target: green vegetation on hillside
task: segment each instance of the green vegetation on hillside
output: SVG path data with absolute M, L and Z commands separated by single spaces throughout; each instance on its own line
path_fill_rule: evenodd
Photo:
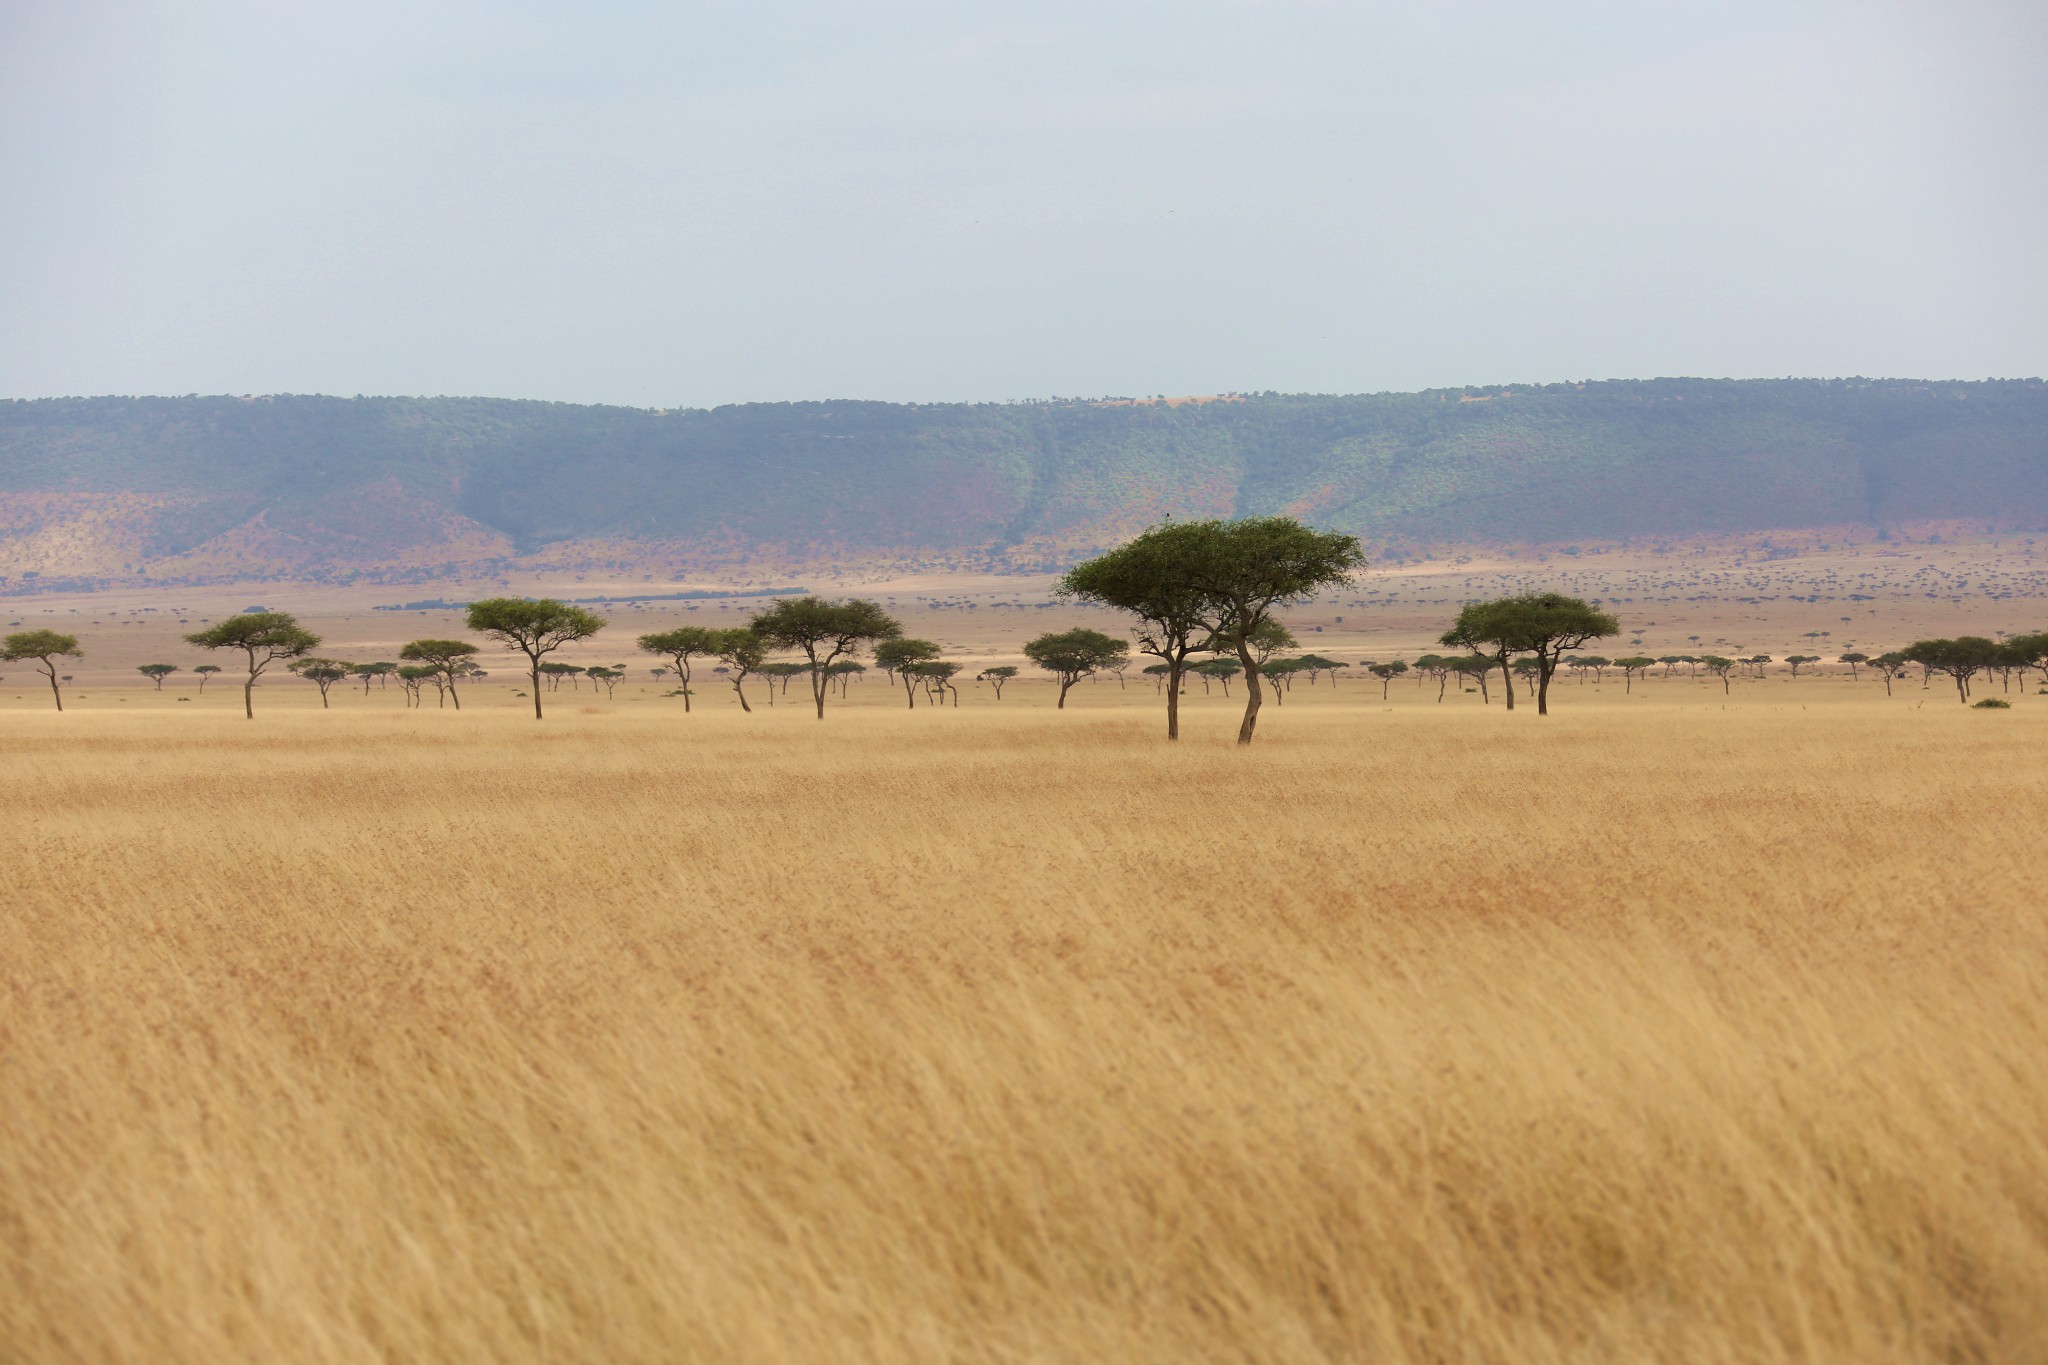
M 505 537 L 520 551 L 582 537 L 674 541 L 838 554 L 997 551 L 1043 560 L 1104 547 L 1161 518 L 1286 514 L 1374 541 L 1548 542 L 1959 518 L 2030 527 L 2048 522 L 2048 385 L 2036 380 L 1978 382 L 1655 380 L 1336 397 L 1268 395 L 1175 406 L 1074 402 L 932 405 L 824 402 L 663 411 L 465 398 L 99 398 L 0 402 L 0 494 L 141 494 L 149 509 L 130 533 L 134 563 L 180 554 L 258 518 L 265 533 L 309 562 L 375 562 L 383 547 L 450 535 L 435 518 Z

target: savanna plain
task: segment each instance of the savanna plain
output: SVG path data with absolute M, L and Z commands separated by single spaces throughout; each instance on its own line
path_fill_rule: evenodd
M 913 711 L 878 677 L 816 719 L 796 699 L 743 716 L 711 682 L 687 717 L 674 699 L 556 693 L 541 724 L 500 684 L 459 712 L 276 682 L 247 723 L 227 674 L 198 703 L 134 689 L 57 714 L 9 701 L 0 761 L 6 928 L 0 947 L 0 1358 L 24 1361 L 742 1361 L 2011 1362 L 2048 1360 L 2048 930 L 2041 904 L 2048 697 L 1978 712 L 1935 686 L 1840 679 L 1562 683 L 1550 717 L 1404 683 L 1295 686 L 1247 750 L 1232 744 L 1238 699 L 1191 694 L 1184 742 L 1168 746 L 1153 684 L 1085 683 L 1061 712 L 1043 683 Z

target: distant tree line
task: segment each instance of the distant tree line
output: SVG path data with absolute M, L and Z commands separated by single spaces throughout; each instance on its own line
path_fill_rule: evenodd
M 1131 618 L 1130 643 L 1086 627 L 1043 634 L 1022 644 L 1022 656 L 1056 682 L 1058 710 L 1081 681 L 1109 673 L 1123 686 L 1132 648 L 1159 661 L 1142 670 L 1165 696 L 1167 739 L 1179 739 L 1179 701 L 1191 676 L 1206 690 L 1241 680 L 1245 694 L 1237 741 L 1251 743 L 1265 698 L 1280 706 L 1296 681 L 1334 683 L 1350 663 L 1315 654 L 1284 655 L 1299 644 L 1277 615 L 1349 581 L 1365 564 L 1357 538 L 1308 528 L 1289 517 L 1167 522 L 1070 569 L 1059 582 L 1059 596 L 1113 608 Z M 751 712 L 746 681 L 762 678 L 771 704 L 802 676 L 817 719 L 864 669 L 862 651 L 905 693 L 906 706 L 958 704 L 961 666 L 932 641 L 910 638 L 876 601 L 808 596 L 778 598 L 737 628 L 679 627 L 638 636 L 638 649 L 666 661 L 653 675 L 674 675 L 686 714 L 691 710 L 697 671 L 707 665 L 730 684 L 741 710 Z M 1358 663 L 1387 698 L 1394 681 L 1412 673 L 1442 701 L 1453 681 L 1490 703 L 1495 676 L 1508 711 L 1521 693 L 1547 716 L 1559 668 L 1602 681 L 1610 668 L 1620 672 L 1627 692 L 1656 669 L 1719 681 L 1726 692 L 1739 669 L 1763 677 L 1773 656 L 1674 655 L 1609 657 L 1581 652 L 1586 645 L 1622 633 L 1617 617 L 1577 598 L 1539 591 L 1466 604 L 1438 641 L 1460 653 Z M 321 641 L 287 613 L 253 609 L 183 637 L 197 648 L 241 655 L 244 714 L 253 720 L 253 689 L 276 663 L 316 686 L 325 709 L 335 686 L 360 679 L 365 691 L 396 681 L 410 706 L 432 685 L 439 704 L 461 710 L 460 684 L 486 677 L 476 661 L 481 646 L 462 639 L 419 639 L 403 645 L 396 661 L 355 662 L 314 654 Z M 467 605 L 468 628 L 524 656 L 535 719 L 544 719 L 543 693 L 586 678 L 609 696 L 626 674 L 624 664 L 576 666 L 549 657 L 566 646 L 594 637 L 608 622 L 582 606 L 553 599 L 494 598 Z M 1971 635 L 1920 640 L 1894 652 L 1837 656 L 1855 680 L 1867 669 L 1887 690 L 1917 667 L 1926 686 L 1938 674 L 1951 680 L 1966 705 L 1976 681 L 1997 674 L 2007 689 L 2031 669 L 2048 685 L 2048 631 L 1992 639 Z M 31 662 L 48 681 L 57 710 L 63 710 L 62 660 L 83 657 L 76 637 L 43 628 L 0 639 L 0 660 Z M 1020 669 L 1000 664 L 975 675 L 998 698 Z M 137 667 L 159 690 L 178 665 L 151 662 Z M 1823 660 L 1796 653 L 1782 661 L 1794 679 Z M 219 665 L 195 666 L 202 692 Z

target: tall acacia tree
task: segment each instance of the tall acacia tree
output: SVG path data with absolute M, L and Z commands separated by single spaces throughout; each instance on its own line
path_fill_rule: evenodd
M 1234 651 L 1245 673 L 1246 706 L 1237 737 L 1239 744 L 1251 744 L 1263 699 L 1255 643 L 1261 629 L 1278 624 L 1273 614 L 1282 607 L 1309 601 L 1325 590 L 1347 583 L 1366 561 L 1355 536 L 1317 532 L 1286 516 L 1186 523 L 1194 531 L 1182 545 L 1186 554 L 1181 580 L 1204 601 L 1217 652 Z
M 540 683 L 543 657 L 564 645 L 592 636 L 605 626 L 606 619 L 576 606 L 553 599 L 529 600 L 512 598 L 485 599 L 471 604 L 467 612 L 467 628 L 487 634 L 522 651 L 529 659 L 535 719 L 543 718 Z
M 752 713 L 743 689 L 744 678 L 762 667 L 767 651 L 766 643 L 750 629 L 731 628 L 717 631 L 712 652 L 728 674 L 743 712 Z
M 434 668 L 439 673 L 447 695 L 459 712 L 461 706 L 455 680 L 475 669 L 474 658 L 479 652 L 478 647 L 463 641 L 440 639 L 423 639 L 409 642 L 399 652 L 402 660 Z
M 323 709 L 329 709 L 329 694 L 333 685 L 351 675 L 352 666 L 349 662 L 323 658 L 300 658 L 288 665 L 288 671 L 315 683 L 319 690 Z
M 826 669 L 840 658 L 854 655 L 862 645 L 901 637 L 903 628 L 876 603 L 865 599 L 830 600 L 812 596 L 779 599 L 749 620 L 748 628 L 771 646 L 803 653 L 809 669 L 817 718 L 823 720 L 828 689 Z
M 1041 636 L 1025 644 L 1022 651 L 1026 658 L 1039 667 L 1055 674 L 1060 688 L 1056 709 L 1063 709 L 1066 696 L 1071 687 L 1081 679 L 1127 658 L 1127 647 L 1115 638 L 1091 629 L 1080 628 Z
M 721 631 L 716 628 L 686 626 L 640 636 L 637 642 L 642 651 L 670 659 L 678 678 L 686 714 L 691 711 L 691 660 L 697 656 L 711 657 L 716 655 Z
M 38 629 L 9 635 L 0 644 L 0 660 L 11 661 L 39 660 L 39 670 L 48 677 L 57 711 L 63 712 L 63 705 L 57 659 L 83 657 L 83 653 L 75 636 L 44 629 Z
M 913 670 L 918 666 L 937 661 L 942 653 L 940 645 L 927 640 L 912 638 L 897 638 L 879 642 L 873 647 L 876 665 L 903 682 L 906 691 L 907 709 L 914 709 L 917 675 Z
M 184 636 L 188 643 L 207 649 L 239 649 L 245 653 L 248 669 L 244 687 L 245 717 L 253 720 L 253 686 L 272 662 L 300 658 L 319 645 L 320 637 L 301 627 L 290 613 L 264 611 L 244 613 L 219 622 L 206 630 Z
M 1949 675 L 1955 681 L 1961 702 L 1967 704 L 1970 697 L 1970 680 L 1975 674 L 1993 668 L 1999 659 L 2000 646 L 1988 637 L 1963 636 L 1915 641 L 1902 652 L 1905 660 L 1929 670 Z
M 1595 640 L 1620 634 L 1619 621 L 1582 600 L 1555 593 L 1528 593 L 1465 606 L 1439 642 L 1479 653 L 1502 670 L 1508 710 L 1514 710 L 1513 655 L 1530 655 L 1535 665 L 1538 715 L 1547 715 L 1547 690 L 1562 655 Z

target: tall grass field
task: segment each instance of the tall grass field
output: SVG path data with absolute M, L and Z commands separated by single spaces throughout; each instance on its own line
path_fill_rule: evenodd
M 0 1360 L 30 1362 L 1579 1362 L 2036 1362 L 2048 1359 L 2048 699 L 1993 713 L 1844 683 L 1729 702 L 1716 686 L 1566 688 L 1550 718 L 1398 685 L 1293 692 L 1240 751 L 1230 702 L 1192 697 L 1187 740 L 1168 747 L 1151 685 L 1083 686 L 1065 712 L 1030 690 L 907 712 L 901 691 L 866 682 L 820 723 L 795 701 L 745 717 L 709 687 L 699 707 L 554 696 L 541 724 L 507 700 L 456 712 L 267 688 L 255 719 L 160 698 L 0 716 Z

